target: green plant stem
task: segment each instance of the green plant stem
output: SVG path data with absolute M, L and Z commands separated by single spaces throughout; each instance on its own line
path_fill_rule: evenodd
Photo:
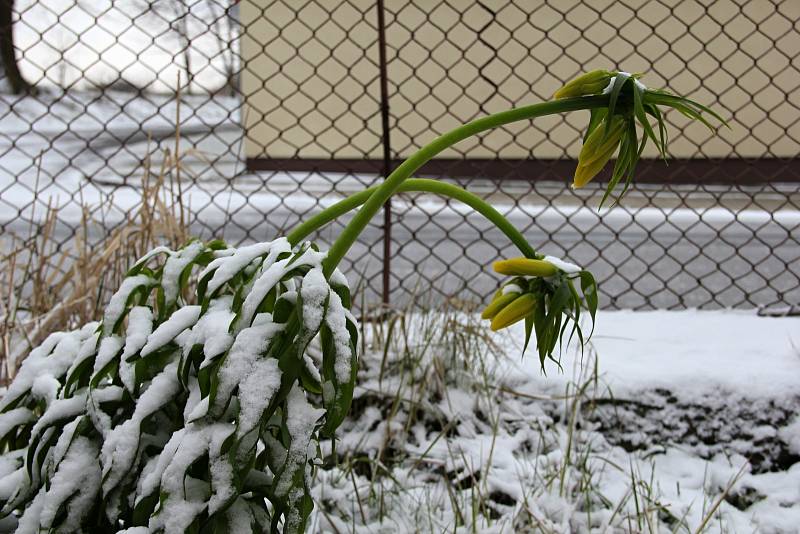
M 484 216 L 506 235 L 525 257 L 534 258 L 537 254 L 521 233 L 500 213 L 484 200 L 460 187 L 450 183 L 429 179 L 420 179 L 410 178 L 401 183 L 394 192 L 398 193 L 411 192 L 429 192 L 458 200 L 471 207 Z M 346 198 L 327 208 L 309 219 L 293 230 L 287 237 L 288 241 L 294 246 L 316 230 L 346 213 L 365 203 L 381 185 L 376 185 Z
M 407 159 L 384 180 L 365 202 L 331 247 L 323 265 L 325 276 L 330 275 L 369 222 L 401 184 L 426 163 L 438 154 L 453 145 L 478 133 L 518 121 L 527 120 L 548 115 L 573 111 L 607 107 L 609 100 L 608 94 L 556 100 L 514 109 L 481 118 L 461 126 L 442 135 L 423 147 Z

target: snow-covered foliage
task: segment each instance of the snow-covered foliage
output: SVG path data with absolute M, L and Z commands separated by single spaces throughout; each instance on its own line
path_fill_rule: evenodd
M 321 436 L 332 437 L 350 407 L 356 370 L 357 325 L 349 311 L 350 296 L 345 277 L 336 271 L 329 282 L 323 274 L 324 254 L 308 242 L 293 248 L 285 238 L 233 249 L 220 242 L 190 244 L 178 251 L 158 247 L 135 264 L 106 308 L 102 323 L 91 323 L 76 331 L 54 333 L 28 355 L 0 404 L 0 501 L 3 516 L 18 523 L 17 532 L 263 532 L 270 524 L 272 531 L 302 532 L 313 505 L 308 488 Z M 305 354 L 311 344 L 321 347 L 321 359 Z

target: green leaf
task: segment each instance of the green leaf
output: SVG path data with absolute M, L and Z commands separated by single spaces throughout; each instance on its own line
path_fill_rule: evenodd
M 611 122 L 616 110 L 616 106 L 622 89 L 626 82 L 632 78 L 627 74 L 618 72 L 615 76 L 614 81 L 609 96 L 609 102 L 606 120 L 605 121 L 605 137 L 609 134 L 611 127 Z
M 592 330 L 590 333 L 589 338 L 593 334 L 598 304 L 597 285 L 593 275 L 588 271 L 584 270 L 579 273 L 581 284 L 581 291 L 583 295 L 583 299 L 586 304 L 592 320 Z

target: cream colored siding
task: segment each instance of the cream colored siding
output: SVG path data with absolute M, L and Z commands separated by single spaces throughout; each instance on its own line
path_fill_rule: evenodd
M 794 24 L 800 17 L 800 2 L 745 1 L 741 7 L 730 0 L 641 2 L 643 8 L 632 9 L 638 2 L 576 2 L 484 2 L 496 15 L 473 2 L 386 1 L 392 148 L 400 158 L 438 134 L 480 115 L 547 99 L 553 91 L 580 71 L 607 67 L 647 72 L 645 84 L 663 86 L 725 111 L 733 127 L 716 138 L 698 124 L 689 125 L 674 111 L 669 118 L 682 131 L 673 135 L 672 152 L 676 157 L 795 156 L 800 150 L 800 68 L 788 60 L 800 53 L 800 34 Z M 247 157 L 380 158 L 379 77 L 375 2 L 362 0 L 304 2 L 245 0 L 241 11 L 245 32 L 242 42 Z M 452 157 L 558 158 L 577 155 L 584 116 L 550 118 L 508 128 L 463 143 L 443 156 Z

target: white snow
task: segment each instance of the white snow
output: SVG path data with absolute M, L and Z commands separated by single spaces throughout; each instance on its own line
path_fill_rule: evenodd
M 243 499 L 239 498 L 231 505 L 226 514 L 229 522 L 229 531 L 231 532 L 243 534 L 252 534 L 252 524 L 253 518 L 248 506 Z
M 273 245 L 273 242 L 264 242 L 240 247 L 231 255 L 221 257 L 214 260 L 200 273 L 199 278 L 203 278 L 209 273 L 213 272 L 213 275 L 207 286 L 207 291 L 209 295 L 213 295 L 221 286 L 246 267 L 255 259 L 260 256 L 268 253 Z
M 98 373 L 115 358 L 124 347 L 125 341 L 121 336 L 115 335 L 111 335 L 103 338 L 100 342 L 94 364 L 93 375 Z
M 783 428 L 780 432 L 781 439 L 788 444 L 790 451 L 800 457 L 800 415 L 796 415 L 790 424 Z
M 262 265 L 262 272 L 258 275 L 253 284 L 242 305 L 239 320 L 237 326 L 240 330 L 250 325 L 257 309 L 267 295 L 278 283 L 288 270 L 287 265 L 290 259 L 288 258 L 270 264 L 265 271 Z
M 506 295 L 510 293 L 522 293 L 522 289 L 519 285 L 511 283 L 504 285 L 501 290 L 503 295 Z
M 578 266 L 572 263 L 566 261 L 560 258 L 552 256 L 545 256 L 544 260 L 549 262 L 562 271 L 568 274 L 572 274 L 580 272 L 582 269 Z
M 36 436 L 44 429 L 48 427 L 57 421 L 78 416 L 84 411 L 87 395 L 84 390 L 71 397 L 63 399 L 56 399 L 49 405 L 47 409 L 37 421 L 31 431 L 32 436 Z
M 330 289 L 321 267 L 314 267 L 304 276 L 301 284 L 300 293 L 302 301 L 302 319 L 305 330 L 313 336 L 319 329 L 324 317 L 325 309 L 325 302 L 329 297 Z M 310 339 L 301 340 L 301 344 L 306 344 L 312 340 Z
M 252 430 L 259 422 L 262 415 L 281 383 L 281 372 L 278 366 L 278 359 L 270 357 L 264 357 L 254 361 L 250 370 L 239 385 L 238 395 L 240 407 L 240 411 L 238 419 L 237 437 L 240 438 Z
M 270 314 L 259 314 L 251 327 L 243 329 L 236 337 L 231 348 L 218 373 L 219 379 L 215 404 L 215 408 L 221 408 L 227 403 L 235 387 L 244 381 L 248 374 L 254 372 L 256 364 L 268 347 L 270 341 L 276 334 L 284 329 L 285 324 L 272 323 Z
M 324 410 L 313 407 L 308 401 L 302 389 L 295 385 L 291 390 L 287 399 L 287 409 L 288 415 L 286 424 L 291 440 L 284 464 L 284 469 L 275 485 L 274 491 L 277 496 L 282 497 L 289 495 L 293 478 L 298 469 L 304 469 L 307 458 L 309 442 L 317 422 L 324 414 Z
M 34 414 L 28 409 L 24 407 L 19 407 L 0 414 L 0 438 L 4 437 L 10 430 L 21 424 L 29 422 L 34 419 Z
M 205 367 L 230 348 L 234 338 L 228 331 L 235 315 L 230 308 L 232 298 L 213 299 L 208 310 L 203 314 L 192 328 L 190 334 L 184 341 L 184 351 L 185 355 L 194 345 L 203 345 L 204 360 L 201 362 L 200 369 Z
M 181 274 L 184 270 L 203 250 L 203 244 L 197 241 L 195 241 L 178 251 L 177 253 L 171 254 L 165 263 L 161 278 L 160 283 L 164 291 L 165 302 L 167 306 L 174 304 L 179 292 L 179 279 Z
M 615 532 L 637 524 L 633 485 L 640 505 L 662 506 L 677 518 L 684 518 L 687 532 L 698 528 L 713 503 L 728 493 L 706 528 L 711 533 L 757 532 L 794 533 L 800 520 L 800 463 L 783 470 L 756 472 L 739 450 L 761 440 L 783 440 L 791 450 L 800 445 L 800 417 L 774 424 L 733 420 L 724 423 L 725 412 L 716 410 L 727 402 L 750 404 L 768 420 L 773 409 L 776 422 L 800 403 L 800 317 L 770 318 L 734 311 L 704 312 L 689 310 L 648 312 L 600 311 L 592 344 L 582 356 L 571 347 L 561 355 L 562 372 L 554 363 L 546 363 L 547 376 L 542 375 L 533 349 L 520 361 L 523 335 L 521 326 L 491 336 L 501 352 L 485 345 L 481 367 L 450 363 L 446 332 L 435 330 L 446 341 L 411 357 L 420 374 L 394 375 L 389 371 L 405 361 L 401 351 L 367 350 L 355 396 L 367 406 L 344 422 L 337 453 L 378 457 L 390 446 L 397 456 L 386 477 L 348 475 L 347 468 L 318 471 L 312 492 L 318 505 L 311 518 L 311 530 L 381 531 L 404 532 L 451 530 L 460 517 L 465 521 L 464 530 L 497 533 L 542 529 L 549 532 Z M 720 433 L 719 453 L 705 443 L 663 441 L 630 453 L 614 442 L 614 428 L 601 430 L 595 420 L 579 418 L 579 427 L 569 427 L 575 391 L 593 376 L 595 350 L 598 358 L 598 383 L 584 391 L 586 405 L 594 398 L 646 403 L 657 389 L 708 412 L 708 419 L 694 424 L 740 426 L 750 438 Z M 425 391 L 416 391 L 427 372 L 439 376 L 433 361 L 442 358 L 446 384 L 425 383 Z M 408 339 L 427 339 L 423 319 L 408 316 Z M 674 530 L 654 508 L 650 516 L 654 533 Z M 397 406 L 393 400 L 398 396 L 412 397 L 413 404 Z M 380 493 L 380 505 L 365 496 L 372 487 Z M 662 419 L 654 424 L 668 426 L 681 422 Z M 749 492 L 753 501 L 734 504 Z M 487 519 L 485 507 L 493 509 L 496 519 Z M 690 420 L 698 414 L 687 412 L 678 416 Z M 478 320 L 464 318 L 468 327 Z
M 42 529 L 49 529 L 61 505 L 68 499 L 67 516 L 61 523 L 61 529 L 66 532 L 76 531 L 80 526 L 80 522 L 95 499 L 95 495 L 100 483 L 100 468 L 96 461 L 98 451 L 96 445 L 86 437 L 80 436 L 74 439 L 51 481 L 49 488 L 44 495 L 41 510 L 39 514 L 39 522 Z
M 186 429 L 180 431 L 180 446 L 174 450 L 170 449 L 163 463 L 163 470 L 158 469 L 162 464 L 161 458 L 154 474 L 161 471 L 160 484 L 161 492 L 166 493 L 166 498 L 161 501 L 161 505 L 156 514 L 152 516 L 148 525 L 151 530 L 162 528 L 167 532 L 183 532 L 200 512 L 206 508 L 207 504 L 205 500 L 196 498 L 192 491 L 187 491 L 187 485 L 184 480 L 184 473 L 192 463 L 204 453 L 208 452 L 213 468 L 212 482 L 214 486 L 215 506 L 219 506 L 232 490 L 228 486 L 231 482 L 230 473 L 215 461 L 226 461 L 219 455 L 219 449 L 224 439 L 234 431 L 233 425 L 219 423 L 207 426 L 192 424 L 187 425 Z
M 171 362 L 150 383 L 146 390 L 140 395 L 132 417 L 110 430 L 103 443 L 100 460 L 103 470 L 103 486 L 105 494 L 114 488 L 127 473 L 134 461 L 139 447 L 141 422 L 166 404 L 173 401 L 174 396 L 179 392 L 180 386 L 177 375 L 178 362 Z
M 181 333 L 188 328 L 192 327 L 199 319 L 201 311 L 201 306 L 197 305 L 184 306 L 176 310 L 167 320 L 163 322 L 147 337 L 147 341 L 145 345 L 141 350 L 140 355 L 144 357 L 171 342 Z
M 335 292 L 331 291 L 329 298 L 328 310 L 325 319 L 327 325 L 331 332 L 335 353 L 335 358 L 334 369 L 337 381 L 341 384 L 349 382 L 352 368 L 351 359 L 352 351 L 351 353 L 350 334 L 347 328 L 347 319 L 341 299 Z
M 31 351 L 20 367 L 14 380 L 9 386 L 0 402 L 0 410 L 29 390 L 37 383 L 37 393 L 48 399 L 53 399 L 54 384 L 50 377 L 54 379 L 63 376 L 72 365 L 80 352 L 83 342 L 93 334 L 91 328 L 84 328 L 69 332 L 57 332 L 48 336 L 40 346 Z
M 154 285 L 156 281 L 144 274 L 128 277 L 124 279 L 119 288 L 111 298 L 105 309 L 103 321 L 104 334 L 109 334 L 125 311 L 128 299 L 131 293 L 139 287 Z
M 715 387 L 756 397 L 790 396 L 798 393 L 800 370 L 800 317 L 760 317 L 751 312 L 725 311 L 611 311 L 599 310 L 591 343 L 600 357 L 600 372 L 605 382 L 618 394 L 645 388 L 664 388 L 689 394 Z M 561 388 L 567 379 L 564 375 L 550 372 L 546 378 L 540 375 L 533 341 L 521 364 L 537 388 L 543 386 Z M 520 353 L 524 338 L 524 325 L 518 324 L 501 336 L 510 354 Z M 580 352 L 564 350 L 561 362 L 564 369 L 571 369 L 580 363 Z
M 153 314 L 151 308 L 144 306 L 135 306 L 130 310 L 128 318 L 128 325 L 126 331 L 125 343 L 122 354 L 120 358 L 118 373 L 127 390 L 133 393 L 134 389 L 134 374 L 135 362 L 128 361 L 141 350 L 145 345 L 149 336 L 152 332 L 153 322 Z

